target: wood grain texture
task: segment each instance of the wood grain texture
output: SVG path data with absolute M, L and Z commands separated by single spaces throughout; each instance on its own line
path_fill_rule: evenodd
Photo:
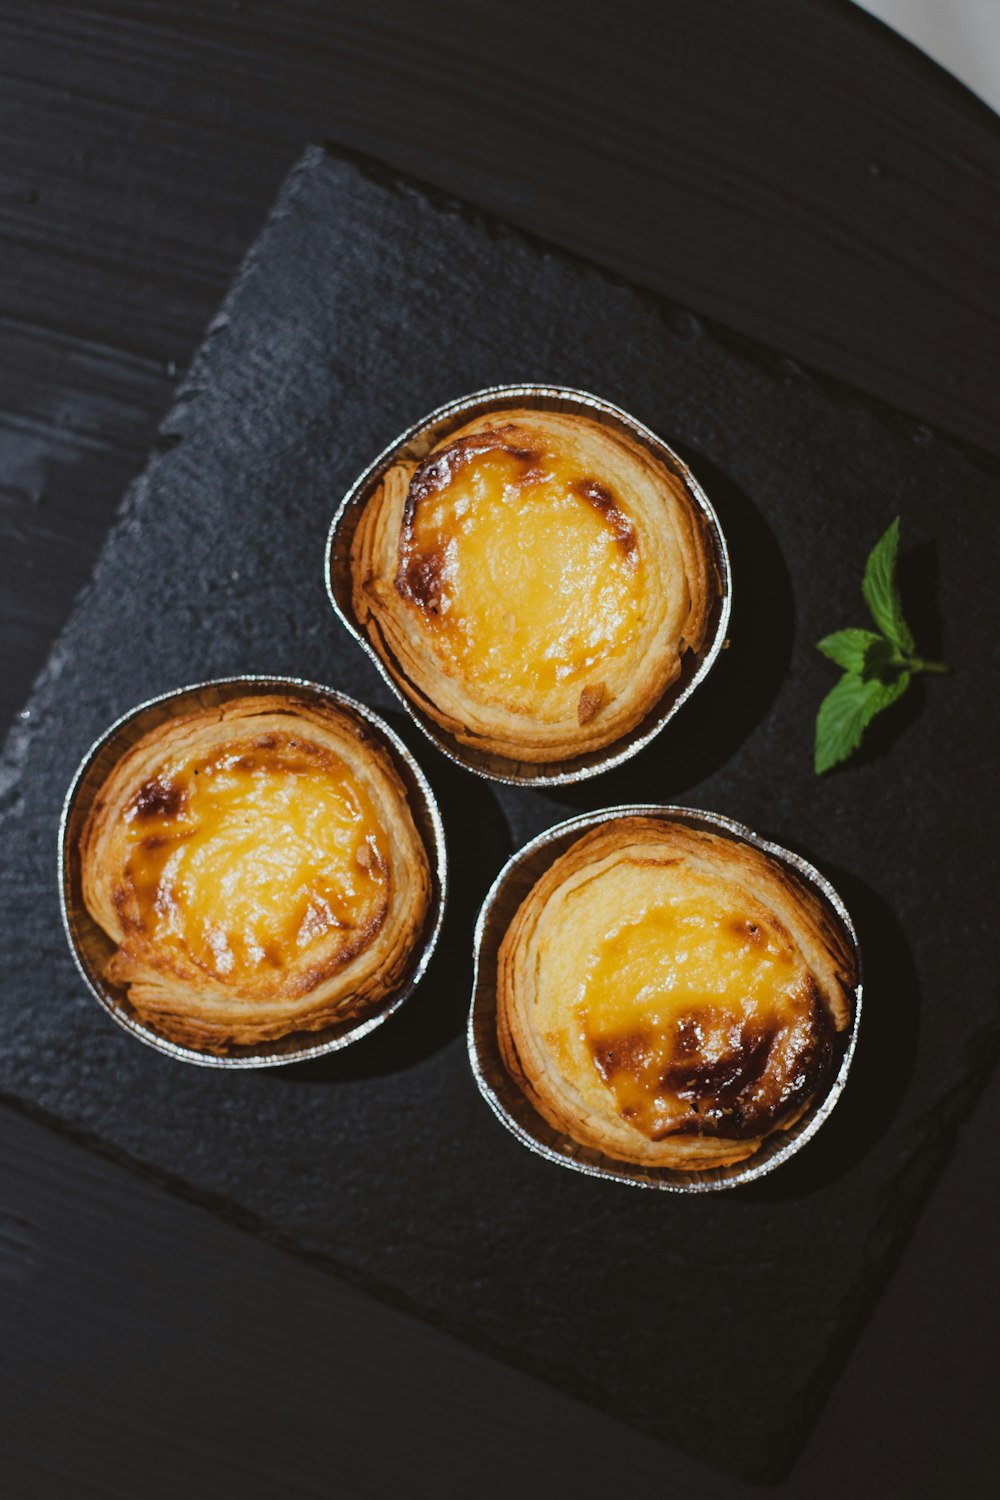
M 864 398 L 823 386 L 764 351 L 739 356 L 690 317 L 457 208 L 439 212 L 418 190 L 311 148 L 288 179 L 163 427 L 165 441 L 135 489 L 7 753 L 0 904 L 23 935 L 7 956 L 0 1075 L 5 1089 L 113 1142 L 132 1157 L 323 1257 L 333 1269 L 724 1468 L 769 1473 L 788 1455 L 881 1278 L 941 1157 L 942 1132 L 985 1065 L 996 1026 L 992 966 L 973 936 L 988 923 L 996 850 L 978 813 L 988 794 L 988 766 L 975 756 L 982 683 L 993 674 L 992 572 L 975 524 L 996 500 L 996 484 L 947 442 L 870 412 Z M 80 753 L 111 718 L 158 688 L 204 676 L 269 667 L 327 681 L 391 713 L 387 687 L 332 621 L 317 569 L 332 504 L 361 466 L 413 412 L 459 391 L 518 376 L 599 388 L 680 445 L 719 506 L 740 585 L 731 649 L 664 743 L 598 785 L 554 793 L 486 787 L 424 750 L 448 832 L 455 896 L 435 964 L 413 1005 L 368 1043 L 310 1069 L 224 1076 L 172 1064 L 118 1033 L 81 991 L 59 927 L 50 881 L 55 812 Z M 785 844 L 813 853 L 842 889 L 861 930 L 870 992 L 863 1046 L 846 1095 L 818 1143 L 774 1180 L 742 1193 L 671 1204 L 552 1171 L 501 1132 L 473 1091 L 463 1041 L 474 911 L 505 853 L 576 807 L 621 802 L 631 795 L 731 810 Z M 933 539 L 943 615 L 966 621 L 962 671 L 843 777 L 815 782 L 809 760 L 809 726 L 829 671 L 810 643 L 855 608 L 872 492 L 906 512 L 909 546 Z M 924 922 L 926 848 L 937 850 L 939 924 Z M 663 1332 L 684 1354 L 683 1389 L 664 1390 Z M 938 533 L 940 503 L 952 505 L 967 523 Z M 45 955 L 46 1005 L 37 1005 L 39 955 Z M 931 628 L 922 609 L 913 622 L 929 645 Z M 518 328 L 517 309 L 532 305 L 533 324 Z
M 22 198 L 11 225 L 28 259 L 17 292 L 53 308 L 52 262 L 72 263 L 73 274 L 57 302 L 78 321 L 85 285 L 97 299 L 83 312 L 89 328 L 106 308 L 127 321 L 126 347 L 175 340 L 174 358 L 190 350 L 189 314 L 214 303 L 289 154 L 306 138 L 331 137 L 372 153 L 876 393 L 987 446 L 997 445 L 990 389 L 999 320 L 991 281 L 999 244 L 1000 126 L 988 110 L 921 55 L 842 0 L 773 0 L 766 8 L 729 0 L 633 0 L 614 9 L 522 0 L 499 7 L 461 0 L 312 3 L 46 3 L 21 6 L 7 2 L 7 84 L 30 131 L 18 137 Z
M 574 51 L 562 54 L 568 4 L 448 5 L 97 5 L 0 0 L 0 642 L 0 720 L 13 714 L 82 583 L 126 481 L 138 471 L 176 381 L 287 167 L 308 138 L 340 137 L 577 248 L 996 452 L 995 299 L 988 272 L 997 263 L 997 121 L 937 70 L 847 4 L 686 0 L 619 6 L 604 27 L 572 8 Z M 0 1295 L 4 1341 L 0 1490 L 20 1500 L 101 1496 L 531 1494 L 544 1482 L 587 1499 L 632 1482 L 653 1493 L 735 1497 L 752 1493 L 456 1345 L 444 1374 L 430 1329 L 376 1331 L 352 1292 L 0 1109 Z M 995 1080 L 794 1474 L 775 1495 L 990 1493 L 997 1477 L 993 1356 L 997 1333 L 995 1142 L 1000 1123 L 1000 1084 Z M 539 76 L 556 81 L 557 104 L 547 110 L 531 97 Z M 364 1399 L 348 1399 L 361 1371 Z
M 0 1111 L 0 1311 L 5 1337 L 0 1372 L 0 1487 L 10 1500 L 208 1500 L 237 1496 L 242 1500 L 421 1500 L 494 1500 L 555 1494 L 590 1500 L 629 1493 L 704 1500 L 748 1500 L 762 1491 L 715 1472 L 363 1295 L 321 1272 L 5 1107 Z M 964 1133 L 963 1152 L 950 1170 L 792 1475 L 766 1491 L 777 1500 L 839 1500 L 844 1495 L 905 1495 L 911 1500 L 989 1493 L 997 1472 L 992 1371 L 998 1307 L 992 1242 L 978 1232 L 1000 1118 L 1000 1090 Z M 969 1287 L 985 1288 L 985 1302 L 969 1297 Z
M 0 438 L 9 457 L 0 476 L 3 616 L 15 648 L 0 690 L 0 713 L 9 720 L 82 581 L 125 481 L 138 470 L 179 369 L 185 365 L 284 173 L 306 140 L 328 137 L 368 151 L 996 452 L 1000 450 L 997 375 L 998 313 L 993 281 L 1000 254 L 1000 125 L 985 107 L 914 50 L 843 0 L 633 0 L 611 7 L 583 7 L 566 0 L 510 0 L 500 9 L 481 0 L 337 0 L 337 4 L 129 0 L 0 0 L 0 136 L 5 184 L 0 203 Z M 52 587 L 37 586 L 39 559 L 52 551 Z

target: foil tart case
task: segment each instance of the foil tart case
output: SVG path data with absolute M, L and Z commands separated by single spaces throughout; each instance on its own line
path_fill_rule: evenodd
M 403 432 L 385 448 L 349 489 L 333 518 L 328 535 L 325 564 L 327 593 L 339 620 L 367 654 L 400 703 L 424 734 L 450 759 L 482 777 L 507 784 L 537 786 L 569 784 L 589 779 L 630 759 L 654 739 L 679 710 L 710 671 L 727 638 L 731 608 L 731 567 L 726 543 L 715 509 L 688 467 L 660 437 L 623 410 L 592 394 L 567 387 L 525 384 L 489 387 L 446 403 Z M 582 415 L 642 443 L 680 481 L 691 501 L 705 518 L 714 549 L 720 588 L 706 642 L 698 653 L 685 653 L 681 674 L 637 726 L 605 748 L 569 759 L 540 763 L 523 762 L 465 745 L 426 714 L 399 686 L 360 624 L 353 607 L 350 552 L 360 513 L 390 467 L 400 460 L 419 461 L 452 433 L 480 416 L 523 407 Z
M 427 969 L 441 930 L 447 891 L 447 863 L 443 825 L 434 794 L 415 759 L 389 726 L 362 704 L 328 687 L 292 677 L 245 675 L 186 686 L 144 702 L 118 719 L 85 754 L 66 795 L 60 820 L 58 844 L 60 904 L 64 929 L 79 972 L 99 1004 L 131 1035 L 172 1058 L 211 1068 L 260 1068 L 297 1063 L 345 1048 L 375 1030 L 405 1003 Z M 412 956 L 412 966 L 404 983 L 367 1015 L 318 1030 L 293 1032 L 277 1041 L 235 1046 L 219 1056 L 172 1042 L 142 1020 L 129 1004 L 126 991 L 105 979 L 103 969 L 115 947 L 108 935 L 95 923 L 82 900 L 80 838 L 92 802 L 120 757 L 147 733 L 181 713 L 218 706 L 240 696 L 273 692 L 333 705 L 353 719 L 388 752 L 404 784 L 416 825 L 427 847 L 432 877 L 432 900 L 422 937 Z
M 841 898 L 827 879 L 802 857 L 767 840 L 745 826 L 719 814 L 665 805 L 626 805 L 585 814 L 553 826 L 526 844 L 507 861 L 484 900 L 475 928 L 473 993 L 467 1036 L 470 1064 L 479 1090 L 499 1120 L 529 1150 L 555 1164 L 597 1178 L 676 1193 L 700 1193 L 724 1190 L 748 1184 L 774 1171 L 793 1156 L 815 1135 L 832 1111 L 845 1087 L 857 1044 L 862 1008 L 862 967 L 857 931 Z M 500 943 L 521 902 L 541 876 L 570 845 L 587 830 L 619 818 L 634 816 L 661 818 L 742 841 L 783 863 L 824 901 L 842 929 L 857 964 L 858 980 L 852 995 L 853 1019 L 838 1069 L 826 1092 L 789 1129 L 775 1131 L 750 1158 L 730 1166 L 690 1172 L 625 1163 L 579 1143 L 554 1128 L 539 1114 L 506 1069 L 497 1041 L 497 957 Z

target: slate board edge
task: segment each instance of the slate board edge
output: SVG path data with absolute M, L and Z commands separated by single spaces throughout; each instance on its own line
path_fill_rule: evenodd
M 751 1482 L 777 1483 L 787 1476 L 822 1411 L 828 1395 L 876 1307 L 952 1151 L 958 1129 L 970 1117 L 1000 1058 L 1000 1020 L 969 1044 L 968 1073 L 929 1105 L 924 1117 L 929 1126 L 921 1144 L 893 1180 L 882 1218 L 874 1227 L 870 1238 L 872 1278 L 840 1307 L 840 1333 L 805 1382 L 791 1420 L 773 1434 L 774 1457 L 759 1470 L 713 1465 Z M 604 1393 L 595 1392 L 577 1371 L 548 1366 L 525 1357 L 518 1348 L 491 1339 L 461 1321 L 430 1310 L 357 1267 L 309 1247 L 230 1198 L 199 1187 L 132 1154 L 83 1125 L 0 1090 L 0 1106 L 50 1128 L 65 1139 L 124 1169 L 181 1201 L 214 1214 L 232 1227 L 256 1236 L 277 1249 L 418 1321 L 599 1410 L 628 1426 L 643 1430 L 666 1446 L 678 1448 L 708 1465 L 704 1452 L 665 1437 L 654 1424 L 638 1420 L 624 1407 L 615 1408 Z M 901 1218 L 895 1204 L 902 1188 L 910 1206 Z
M 252 279 L 269 230 L 292 210 L 307 174 L 334 158 L 343 160 L 385 189 L 426 198 L 440 211 L 452 213 L 494 237 L 526 241 L 542 255 L 593 271 L 611 283 L 629 289 L 659 321 L 682 317 L 720 344 L 766 370 L 778 363 L 783 373 L 818 385 L 831 401 L 873 414 L 894 432 L 920 442 L 939 441 L 992 472 L 997 468 L 986 454 L 759 344 L 691 313 L 605 270 L 349 150 L 311 145 L 290 171 L 261 230 L 244 259 L 187 372 L 182 379 L 144 472 L 129 485 L 89 580 L 76 598 L 67 625 L 34 683 L 28 705 L 44 712 L 62 670 L 65 640 L 71 638 L 79 607 L 101 583 L 108 541 L 129 524 L 165 453 L 180 437 L 171 427 L 185 401 L 197 399 L 199 377 L 211 341 L 224 334 L 233 308 Z M 928 1194 L 948 1158 L 958 1126 L 972 1110 L 1000 1054 L 1000 1017 L 968 1047 L 964 1074 L 929 1106 L 921 1118 L 927 1130 L 921 1144 L 896 1175 L 882 1224 L 874 1224 L 869 1241 L 872 1279 L 840 1307 L 840 1335 L 803 1385 L 796 1416 L 774 1432 L 775 1460 L 753 1477 L 773 1480 L 789 1469 L 907 1241 Z M 80 1125 L 2 1092 L 0 1101 L 173 1193 L 339 1277 L 355 1287 L 486 1352 L 660 1437 L 652 1423 L 638 1423 L 627 1411 L 610 1409 L 606 1394 L 597 1400 L 577 1373 L 544 1367 L 463 1324 L 422 1306 L 353 1266 L 342 1265 L 334 1256 L 314 1251 L 228 1198 L 208 1192 L 137 1158 Z M 0 756 L 0 826 L 16 807 L 32 726 L 24 711 L 12 727 Z M 893 1204 L 901 1189 L 915 1180 L 908 1212 L 893 1225 Z
M 828 1395 L 846 1365 L 861 1334 L 870 1321 L 920 1219 L 924 1209 L 952 1154 L 960 1127 L 970 1118 L 1000 1059 L 1000 1014 L 968 1042 L 965 1061 L 966 1073 L 928 1106 L 922 1118 L 925 1129 L 919 1145 L 892 1180 L 882 1214 L 873 1226 L 864 1250 L 872 1269 L 871 1278 L 841 1305 L 841 1330 L 803 1388 L 796 1415 L 788 1425 L 788 1440 L 783 1454 L 777 1453 L 774 1461 L 751 1478 L 776 1484 L 789 1475 L 796 1457 L 819 1418 Z M 896 1205 L 901 1201 L 907 1205 L 902 1212 Z
M 36 705 L 44 709 L 52 684 L 59 679 L 66 639 L 70 637 L 82 605 L 100 587 L 111 541 L 130 525 L 140 502 L 158 468 L 162 454 L 181 440 L 180 435 L 171 431 L 171 422 L 182 403 L 198 395 L 198 380 L 211 341 L 226 330 L 230 310 L 241 297 L 244 287 L 251 279 L 270 228 L 291 212 L 307 173 L 324 164 L 330 153 L 320 146 L 309 146 L 285 177 L 267 217 L 241 263 L 217 313 L 210 320 L 190 366 L 177 385 L 168 411 L 157 430 L 157 438 L 142 472 L 127 486 L 87 582 L 75 597 L 67 619 L 29 693 L 28 706 L 17 715 L 0 751 L 0 826 L 18 799 L 17 784 L 29 745 L 33 727 L 29 716 Z
M 528 245 L 538 254 L 599 276 L 611 285 L 627 289 L 657 321 L 699 329 L 722 348 L 767 371 L 776 368 L 819 389 L 834 406 L 865 412 L 894 434 L 921 443 L 933 442 L 956 452 L 994 478 L 1000 478 L 1000 457 L 946 430 L 898 408 L 811 365 L 707 315 L 692 310 L 586 256 L 548 240 L 354 148 L 330 141 L 309 146 L 288 174 L 254 246 L 258 245 L 296 172 L 329 160 L 346 162 L 379 187 L 391 192 L 423 198 L 440 212 L 453 215 L 499 242 L 509 238 Z M 252 250 L 240 267 L 223 304 L 223 310 L 252 260 Z
M 71 631 L 80 606 L 100 583 L 108 542 L 128 523 L 158 465 L 162 453 L 184 439 L 172 426 L 185 402 L 198 397 L 198 378 L 211 341 L 225 331 L 230 308 L 235 306 L 252 276 L 270 230 L 292 210 L 308 173 L 331 161 L 342 161 L 388 192 L 422 197 L 440 212 L 454 215 L 498 240 L 509 239 L 528 244 L 539 254 L 597 275 L 610 284 L 627 289 L 659 321 L 697 328 L 718 345 L 766 371 L 779 367 L 784 374 L 817 387 L 834 405 L 870 414 L 892 433 L 923 444 L 934 443 L 956 452 L 994 478 L 1000 478 L 1000 459 L 970 444 L 707 317 L 694 313 L 599 264 L 505 222 L 449 194 L 350 147 L 328 142 L 308 145 L 281 183 L 274 203 L 237 270 L 220 307 L 208 325 L 188 369 L 179 381 L 167 412 L 159 426 L 153 450 L 141 474 L 127 486 L 89 578 L 75 598 L 65 624 L 29 693 L 28 705 L 43 698 L 51 676 L 59 674 L 62 638 Z M 0 827 L 27 747 L 21 744 L 25 710 L 21 711 L 7 735 L 0 753 Z

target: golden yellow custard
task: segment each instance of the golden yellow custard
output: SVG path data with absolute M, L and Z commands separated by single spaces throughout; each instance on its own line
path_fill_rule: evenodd
M 387 841 L 365 789 L 340 757 L 322 749 L 304 752 L 288 735 L 271 735 L 266 746 L 232 745 L 193 765 L 168 766 L 136 793 L 126 813 L 128 848 L 124 886 L 131 886 L 143 932 L 163 950 L 178 950 L 219 979 L 251 986 L 261 977 L 266 985 L 329 934 L 337 934 L 337 956 L 373 932 L 384 916 L 388 893 Z
M 636 725 L 680 674 L 683 654 L 702 645 L 717 588 L 713 555 L 702 516 L 677 478 L 636 440 L 580 415 L 526 410 L 481 419 L 455 434 L 420 463 L 394 464 L 368 501 L 355 532 L 351 556 L 355 610 L 377 651 L 408 695 L 462 742 L 521 760 L 555 760 L 608 744 Z
M 545 1118 L 576 1140 L 624 1160 L 691 1169 L 735 1161 L 753 1152 L 770 1132 L 791 1125 L 828 1082 L 841 1036 L 850 1025 L 854 962 L 843 934 L 824 904 L 777 863 L 746 843 L 659 819 L 622 816 L 585 835 L 560 857 L 525 899 L 501 944 L 498 977 L 498 1032 L 507 1065 Z
M 516 712 L 522 701 L 544 698 L 580 708 L 583 692 L 637 641 L 643 623 L 645 578 L 635 528 L 608 491 L 569 456 L 536 448 L 486 446 L 473 440 L 463 448 L 450 447 L 447 467 L 430 465 L 410 488 L 408 514 L 404 523 L 397 586 L 427 617 L 426 626 L 437 638 L 439 652 L 465 680 Z
M 711 883 L 672 869 L 646 873 L 632 914 L 587 957 L 575 1018 L 600 1078 L 614 1097 L 619 1115 L 654 1141 L 677 1129 L 692 1129 L 710 1120 L 716 1135 L 742 1136 L 754 1128 L 761 1113 L 770 1115 L 790 1102 L 805 1075 L 798 1067 L 827 1045 L 826 1030 L 806 966 L 784 927 L 754 902 L 751 921 L 748 896 L 730 911 L 720 907 L 718 890 Z M 601 880 L 589 892 L 593 900 L 610 899 Z
M 173 719 L 138 742 L 117 764 L 92 807 L 81 841 L 83 896 L 91 914 L 117 946 L 105 970 L 109 980 L 126 988 L 134 1011 L 172 1039 L 214 1051 L 326 1026 L 372 1007 L 400 983 L 424 924 L 430 897 L 429 862 L 397 773 L 386 752 L 343 711 L 322 702 L 266 693 Z

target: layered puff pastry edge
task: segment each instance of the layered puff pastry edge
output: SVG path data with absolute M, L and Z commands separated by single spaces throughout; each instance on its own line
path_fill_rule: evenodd
M 351 544 L 353 612 L 383 663 L 406 697 L 464 745 L 521 762 L 555 762 L 607 747 L 639 725 L 681 673 L 684 654 L 701 650 L 719 591 L 714 545 L 705 517 L 679 479 L 638 440 L 582 415 L 521 408 L 482 416 L 440 442 L 422 462 L 398 461 L 390 467 L 366 502 Z
M 547 1123 L 579 1144 L 623 1162 L 690 1172 L 726 1166 L 750 1157 L 772 1133 L 792 1126 L 829 1089 L 853 1021 L 857 960 L 833 911 L 785 866 L 745 842 L 663 819 L 630 815 L 610 820 L 581 836 L 559 857 L 525 897 L 504 935 L 498 952 L 497 1025 L 499 1048 L 507 1071 Z
M 138 1017 L 174 1043 L 215 1054 L 362 1017 L 402 984 L 425 926 L 432 890 L 428 855 L 409 808 L 406 790 L 386 750 L 336 706 L 274 693 L 240 697 L 220 706 L 178 715 L 143 737 L 115 764 L 90 809 L 80 840 L 82 891 L 87 910 L 116 946 L 104 972 L 110 982 L 124 988 Z

